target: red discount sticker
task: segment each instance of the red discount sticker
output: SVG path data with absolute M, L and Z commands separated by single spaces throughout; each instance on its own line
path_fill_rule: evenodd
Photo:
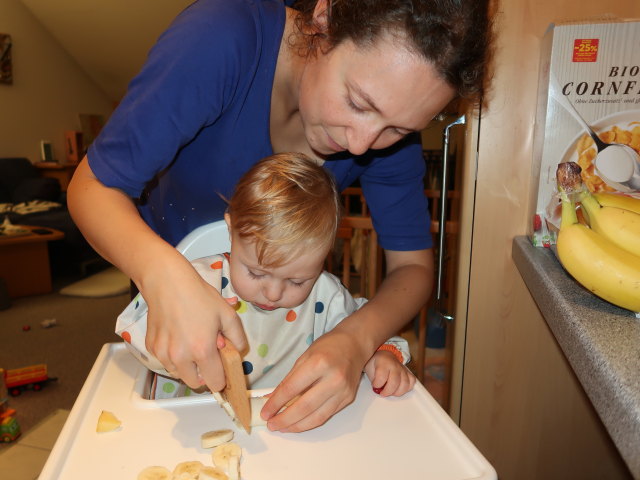
M 573 58 L 573 62 L 593 62 L 597 61 L 597 57 L 599 44 L 599 39 L 574 39 Z

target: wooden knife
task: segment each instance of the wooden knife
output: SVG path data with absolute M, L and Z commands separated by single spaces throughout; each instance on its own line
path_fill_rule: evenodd
M 222 392 L 223 397 L 231 406 L 237 418 L 248 433 L 251 434 L 251 411 L 249 395 L 246 386 L 246 382 L 240 354 L 233 344 L 227 339 L 225 339 L 225 346 L 220 351 L 221 358 L 226 379 L 226 386 Z

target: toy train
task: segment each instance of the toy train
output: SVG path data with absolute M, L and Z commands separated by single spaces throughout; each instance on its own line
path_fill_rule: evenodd
M 9 394 L 14 397 L 19 395 L 22 391 L 30 389 L 34 391 L 40 391 L 47 383 L 58 380 L 57 378 L 48 376 L 46 364 L 38 364 L 20 368 L 4 370 L 4 381 Z

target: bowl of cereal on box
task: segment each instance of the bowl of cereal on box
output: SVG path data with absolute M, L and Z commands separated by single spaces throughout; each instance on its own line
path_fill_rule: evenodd
M 591 125 L 593 129 L 604 142 L 612 144 L 620 144 L 630 147 L 627 154 L 617 155 L 612 155 L 613 150 L 606 149 L 598 155 L 598 150 L 592 138 L 585 132 L 578 134 L 568 146 L 562 158 L 562 162 L 571 161 L 578 163 L 582 169 L 582 179 L 586 187 L 593 193 L 612 192 L 620 192 L 640 197 L 640 110 L 629 110 L 620 112 L 616 112 L 600 119 Z

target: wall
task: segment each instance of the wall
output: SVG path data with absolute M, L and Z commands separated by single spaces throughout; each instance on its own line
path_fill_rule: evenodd
M 633 0 L 606 2 L 599 0 L 502 0 L 497 20 L 499 27 L 494 84 L 489 107 L 480 123 L 477 165 L 473 159 L 467 166 L 478 166 L 466 176 L 465 199 L 471 199 L 471 208 L 462 213 L 471 234 L 462 231 L 465 272 L 460 274 L 460 286 L 468 288 L 468 295 L 459 295 L 463 304 L 467 304 L 465 336 L 456 336 L 456 353 L 462 352 L 463 376 L 453 415 L 459 417 L 461 428 L 495 467 L 501 480 L 574 479 L 627 479 L 629 474 L 527 289 L 511 257 L 512 238 L 525 234 L 530 220 L 527 216 L 531 185 L 532 139 L 537 93 L 537 79 L 540 42 L 549 22 L 598 17 L 608 13 L 619 16 L 640 17 L 640 2 Z
M 110 98 L 117 100 L 124 96 L 128 84 L 138 71 L 146 58 L 148 51 L 175 16 L 194 0 L 106 0 L 98 1 L 76 0 L 20 0 L 48 30 Z
M 112 109 L 112 103 L 103 91 L 92 81 L 49 33 L 41 25 L 19 0 L 0 0 L 0 33 L 10 34 L 13 42 L 13 85 L 0 84 L 0 157 L 18 156 L 27 157 L 33 162 L 40 161 L 40 140 L 44 139 L 52 142 L 55 158 L 64 160 L 64 130 L 80 130 L 79 113 L 101 114 L 107 117 Z

